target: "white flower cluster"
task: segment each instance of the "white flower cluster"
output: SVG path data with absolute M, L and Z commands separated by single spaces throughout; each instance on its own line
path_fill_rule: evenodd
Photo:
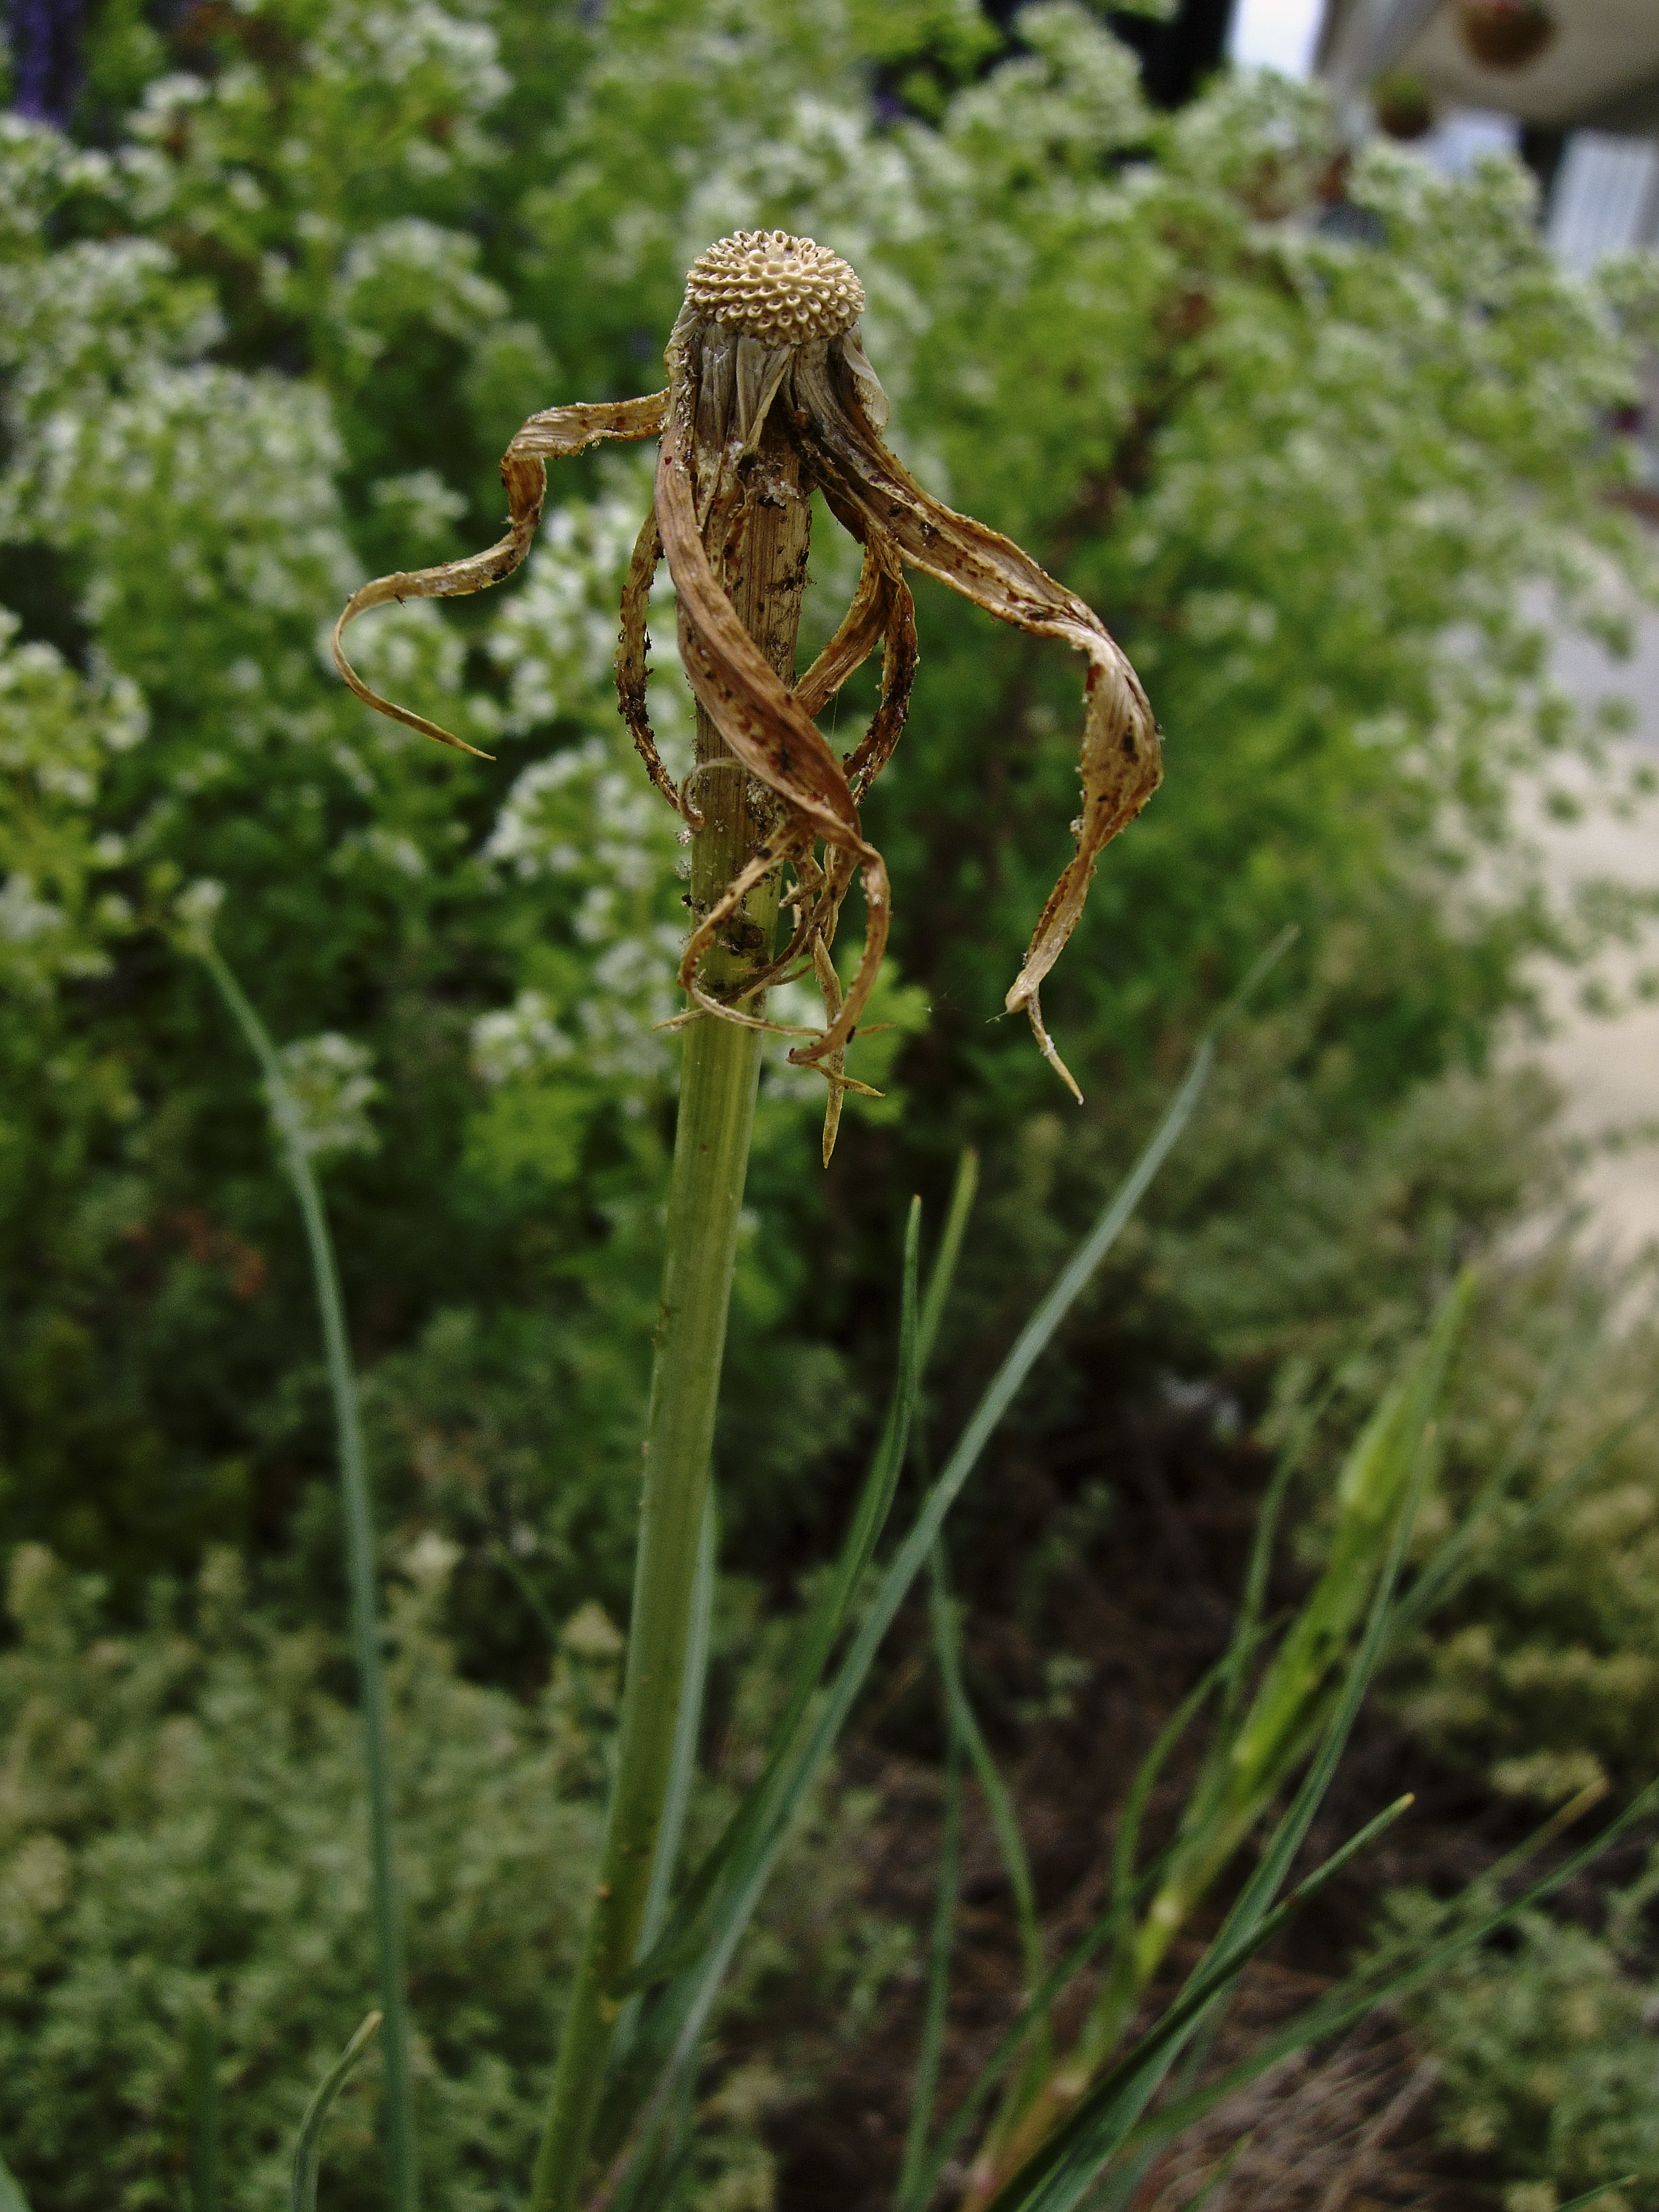
M 636 1106 L 670 1079 L 674 1056 L 656 1026 L 678 1011 L 674 986 L 683 933 L 670 915 L 678 849 L 676 821 L 617 741 L 594 738 L 530 767 L 516 781 L 483 853 L 485 861 L 525 881 L 562 877 L 582 887 L 571 927 L 586 957 L 584 987 L 558 1022 L 544 993 L 522 992 L 512 1008 L 483 1016 L 473 1029 L 474 1066 L 493 1085 L 577 1054 L 585 1070 L 623 1081 L 627 1098 Z
M 508 304 L 500 288 L 477 273 L 478 245 L 470 235 L 422 219 L 406 217 L 381 224 L 356 240 L 346 252 L 334 283 L 331 306 L 343 343 L 362 369 L 384 353 L 400 324 L 423 322 L 452 338 L 469 339 L 481 327 L 501 321 Z
M 368 1048 L 334 1031 L 291 1042 L 279 1051 L 286 1114 L 266 1092 L 276 1120 L 312 1158 L 352 1152 L 371 1153 L 379 1149 L 379 1139 L 367 1112 L 382 1089 L 372 1075 L 373 1056 Z
M 550 512 L 542 527 L 522 580 L 498 612 L 489 635 L 490 656 L 509 674 L 507 729 L 521 733 L 564 717 L 611 728 L 615 725 L 613 678 L 621 581 L 652 495 L 650 465 L 629 459 L 612 465 L 612 485 L 595 501 L 574 501 Z M 678 658 L 672 592 L 664 568 L 653 588 L 652 715 L 663 758 L 678 778 L 690 763 L 693 707 Z
M 89 677 L 80 677 L 50 645 L 15 642 L 18 618 L 0 609 L 0 772 L 19 803 L 0 811 L 0 987 L 34 1000 L 50 996 L 58 981 L 99 975 L 110 965 L 106 944 L 131 923 L 130 908 L 114 894 L 94 896 L 96 876 L 126 859 L 125 842 L 112 835 L 93 836 L 90 815 L 109 754 L 126 751 L 143 738 L 147 723 L 137 688 L 95 663 Z

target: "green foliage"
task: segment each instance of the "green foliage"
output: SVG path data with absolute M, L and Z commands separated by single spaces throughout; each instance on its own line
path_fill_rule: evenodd
M 1448 2147 L 1468 2156 L 1474 2170 L 1505 2182 L 1505 2212 L 1547 2212 L 1583 2190 L 1633 2179 L 1635 2187 L 1601 2201 L 1613 2208 L 1648 2206 L 1659 2189 L 1659 2095 L 1655 2087 L 1654 1993 L 1650 1947 L 1632 1944 L 1634 1915 L 1621 1908 L 1644 1904 L 1654 1886 L 1649 1875 L 1631 1893 L 1613 1892 L 1608 1935 L 1529 1913 L 1518 1921 L 1511 1941 L 1460 1961 L 1417 2007 L 1443 2072 L 1439 2123 Z M 1419 1894 L 1390 1900 L 1390 1930 L 1410 1934 L 1432 1907 Z
M 1659 1574 L 1651 1330 L 1610 1328 L 1606 1297 L 1579 1284 L 1580 1325 L 1575 1338 L 1554 1346 L 1559 1368 L 1510 1490 L 1472 1548 L 1466 1583 L 1439 1623 L 1437 1637 L 1407 1653 L 1398 1707 L 1414 1735 L 1450 1766 L 1475 1773 L 1502 1798 L 1559 1804 L 1589 1785 L 1610 1780 L 1622 1792 L 1646 1777 L 1659 1721 L 1659 1683 L 1651 1658 Z M 1494 1464 L 1503 1428 L 1520 1429 L 1528 1403 L 1541 1388 L 1551 1334 L 1559 1337 L 1565 1286 L 1547 1276 L 1510 1285 L 1478 1336 L 1465 1406 L 1449 1429 L 1446 1486 L 1453 1510 L 1473 1472 Z M 1571 1476 L 1575 1488 L 1558 1501 L 1551 1494 Z
M 301 2112 L 375 1989 L 359 1716 L 339 1697 L 340 1657 L 322 1634 L 277 1634 L 249 1613 L 240 1566 L 228 1553 L 212 1553 L 191 1606 L 130 1637 L 103 1632 L 95 1591 L 36 1548 L 15 1556 L 9 1601 L 19 1644 L 0 1661 L 3 1966 L 0 1986 L 0 2139 L 37 2203 L 173 2204 L 190 2159 L 185 2093 L 191 2021 L 203 2011 L 215 2022 L 224 2142 L 219 2172 L 226 2207 L 270 2203 L 282 2195 Z M 447 1562 L 428 1547 L 397 1603 L 391 1671 L 394 1785 L 416 2018 L 423 2154 L 435 2199 L 480 2206 L 506 2201 L 528 2160 L 552 2029 L 551 1997 L 575 1945 L 580 1874 L 596 1848 L 595 1755 L 570 1656 L 533 1706 L 459 1681 L 431 1626 Z M 331 2203 L 380 2203 L 379 2067 L 372 2056 L 331 2121 L 325 2158 Z
M 95 147 L 7 118 L 1 276 L 9 456 L 0 482 L 0 598 L 20 615 L 6 696 L 31 702 L 5 811 L 6 957 L 33 979 L 5 1002 L 0 1534 L 51 1541 L 125 1593 L 216 1539 L 307 1550 L 326 1455 L 300 1251 L 252 1098 L 211 1000 L 163 936 L 185 886 L 222 885 L 220 939 L 284 1040 L 340 1039 L 359 1055 L 377 1142 L 330 1170 L 359 1350 L 380 1413 L 380 1492 L 408 1526 L 440 1519 L 469 1547 L 454 1601 L 485 1663 L 514 1663 L 532 1630 L 490 1557 L 515 1532 L 556 1608 L 595 1589 L 621 1605 L 672 1090 L 672 1051 L 649 1028 L 666 1007 L 678 917 L 672 819 L 641 785 L 606 696 L 617 575 L 644 499 L 635 462 L 572 468 L 526 578 L 477 605 L 390 611 L 367 626 L 368 668 L 501 758 L 465 764 L 362 713 L 319 658 L 319 626 L 358 576 L 483 544 L 495 529 L 495 455 L 532 405 L 649 387 L 690 254 L 732 222 L 786 221 L 850 252 L 871 292 L 867 330 L 915 464 L 957 501 L 1018 534 L 1103 606 L 1146 670 L 1170 743 L 1167 787 L 1104 870 L 1050 1010 L 1097 1102 L 1071 1130 L 1083 1179 L 1103 1182 L 1170 1051 L 1285 918 L 1310 926 L 1273 1012 L 1239 1049 L 1274 1066 L 1274 1104 L 1248 1136 L 1255 1163 L 1338 1188 L 1446 1073 L 1480 1060 L 1538 915 L 1462 856 L 1496 827 L 1510 768 L 1572 734 L 1517 588 L 1540 582 L 1587 619 L 1611 618 L 1638 551 L 1601 491 L 1626 465 L 1603 428 L 1647 295 L 1627 270 L 1602 298 L 1553 269 L 1512 168 L 1450 185 L 1387 150 L 1365 155 L 1348 188 L 1383 246 L 1324 227 L 1333 152 L 1316 97 L 1274 81 L 1226 82 L 1174 122 L 1147 112 L 1129 58 L 1081 8 L 1028 7 L 1014 52 L 972 8 L 622 0 L 605 11 L 274 0 L 155 30 L 114 0 L 94 20 L 83 130 Z M 879 1160 L 931 1182 L 969 1133 L 1007 1188 L 1069 1114 L 1021 1037 L 988 1025 L 1062 850 L 1073 791 L 1066 669 L 927 592 L 915 714 L 872 822 L 895 863 L 899 1031 L 863 1048 L 888 1107 L 850 1106 L 844 1174 Z M 800 1085 L 780 1074 L 763 1107 L 725 1444 L 734 1540 L 816 1515 L 814 1471 L 860 1420 L 891 1224 L 820 1195 Z M 1150 1336 L 1187 1358 L 1272 1354 L 1317 1318 L 1352 1252 L 1257 1279 L 1266 1172 L 1176 1186 L 1151 1224 L 1204 1267 L 1143 1272 Z M 1053 1233 L 1039 1193 L 987 1261 L 1005 1285 L 1036 1279 Z M 1419 1217 L 1395 1255 L 1402 1326 L 1420 1306 L 1429 1244 Z M 686 738 L 664 607 L 658 617 L 665 742 Z M 848 578 L 826 548 L 811 621 L 826 630 Z M 997 1301 L 969 1312 L 963 1338 L 995 1332 Z
M 1540 1184 L 1547 1100 L 1486 1073 L 1496 1024 L 1550 931 L 1530 878 L 1503 844 L 1516 774 L 1588 735 L 1547 675 L 1542 611 L 1612 636 L 1651 558 L 1606 495 L 1630 458 L 1609 424 L 1655 323 L 1650 264 L 1582 283 L 1555 269 L 1533 228 L 1528 185 L 1504 162 L 1451 183 L 1386 147 L 1345 168 L 1312 93 L 1279 82 L 1226 78 L 1174 119 L 1089 9 L 1027 8 L 1016 46 L 963 0 L 252 0 L 152 24 L 136 0 L 105 0 L 90 21 L 86 99 L 70 136 L 0 118 L 0 1544 L 42 1543 L 109 1580 L 118 1637 L 25 1548 L 19 1648 L 1 1661 L 15 1975 L 1 1999 L 0 2143 L 53 2205 L 109 2191 L 75 2153 L 88 2130 L 118 2146 L 132 2203 L 166 2201 L 190 2157 L 183 2117 L 189 2020 L 216 2019 L 235 2192 L 278 2188 L 285 2146 L 370 1988 L 354 1723 L 320 1630 L 295 1625 L 338 1597 L 330 1431 L 304 1255 L 253 1081 L 198 965 L 175 950 L 192 912 L 218 935 L 313 1097 L 388 1521 L 460 1548 L 441 1600 L 471 1670 L 539 1687 L 538 1610 L 624 1607 L 672 1119 L 676 826 L 641 782 L 608 696 L 619 575 L 647 480 L 636 459 L 574 465 L 509 590 L 441 612 L 389 610 L 363 626 L 370 675 L 499 757 L 462 762 L 371 718 L 326 664 L 322 630 L 353 584 L 487 543 L 497 531 L 496 458 L 520 417 L 550 402 L 649 390 L 691 256 L 736 223 L 782 222 L 847 252 L 867 283 L 869 345 L 896 402 L 901 449 L 935 489 L 1030 545 L 1103 610 L 1146 675 L 1170 745 L 1164 790 L 1105 862 L 1048 1012 L 1091 1104 L 1057 1097 L 1024 1038 L 994 1023 L 1075 806 L 1072 672 L 933 590 L 921 593 L 922 662 L 911 728 L 869 811 L 894 869 L 896 959 L 855 1072 L 890 1094 L 850 1104 L 826 1185 L 811 1133 L 817 1086 L 769 1069 L 720 1445 L 730 1538 L 774 1584 L 822 1534 L 875 1409 L 898 1206 L 943 1185 L 965 1138 L 979 1146 L 989 1199 L 939 1386 L 946 1411 L 995 1360 L 1214 1006 L 1287 920 L 1304 926 L 1264 1009 L 1236 1030 L 1192 1141 L 1045 1357 L 1043 1389 L 1013 1415 L 1012 1449 L 1072 1422 L 1101 1392 L 1224 1371 L 1247 1408 L 1287 1352 L 1328 1365 L 1370 1346 L 1370 1388 L 1460 1251 L 1511 1219 Z M 411 1597 L 396 1632 L 434 2201 L 489 2202 L 523 2176 L 553 2025 L 547 1979 L 569 1954 L 562 1867 L 591 1849 L 594 1754 L 569 1697 L 525 1707 L 458 1679 Z M 1638 1436 L 1586 1492 L 1582 1510 L 1477 1566 L 1449 1633 L 1421 1646 L 1401 1708 L 1425 1741 L 1507 1791 L 1560 1796 L 1599 1762 L 1622 1784 L 1643 1769 L 1655 1729 L 1651 1449 Z M 1450 1424 L 1437 1512 L 1474 1481 L 1548 1330 L 1478 1324 L 1474 1413 Z M 210 1547 L 239 1548 L 285 1627 L 202 1597 L 191 1632 L 138 1628 L 158 1570 L 192 1578 Z M 764 2069 L 729 2081 L 707 2185 L 757 2203 Z M 346 2091 L 329 2162 L 341 2202 L 368 2201 L 374 2064 Z M 1570 1463 L 1583 1421 L 1632 1401 L 1615 1358 L 1537 1448 L 1522 1493 Z M 671 605 L 655 608 L 659 730 L 684 751 Z M 811 651 L 851 583 L 845 552 L 815 543 Z M 791 1943 L 763 1931 L 746 1989 L 787 1975 Z
M 178 2207 L 196 2157 L 195 2022 L 211 2023 L 222 2138 L 216 2165 L 224 2212 L 283 2202 L 301 2116 L 376 1990 L 360 1716 L 342 1694 L 351 1678 L 342 1646 L 316 1628 L 286 1633 L 249 1608 L 243 1567 L 228 1551 L 211 1552 L 192 1590 L 152 1589 L 148 1626 L 112 1634 L 97 1584 L 26 1546 L 12 1559 L 9 1603 L 15 1646 L 0 1657 L 0 2148 L 38 2206 Z M 406 1916 L 423 2187 L 433 2203 L 493 2209 L 520 2203 L 546 2094 L 562 2000 L 597 1850 L 622 1642 L 596 1606 L 572 1616 L 533 1698 L 518 1698 L 462 1680 L 436 1627 L 457 1548 L 430 1534 L 412 1547 L 391 1591 L 388 1677 L 395 1810 Z M 758 2109 L 822 2063 L 823 2034 L 800 2021 L 814 2000 L 855 2028 L 905 1956 L 901 1936 L 854 1910 L 857 1842 L 872 1808 L 857 1790 L 808 1808 L 720 2019 L 770 2007 L 769 2062 L 726 2086 L 699 2157 L 710 2203 L 764 2203 L 768 2157 L 753 2129 Z M 323 2142 L 323 2200 L 345 2212 L 384 2203 L 380 2061 L 374 2050 L 339 2096 Z M 725 1663 L 746 1662 L 749 1694 L 765 1705 L 769 1662 L 745 1632 L 727 1631 Z M 715 1778 L 694 1798 L 695 1826 L 705 1843 L 731 1803 L 731 1781 Z M 739 1707 L 729 1757 L 737 1774 L 753 1753 Z

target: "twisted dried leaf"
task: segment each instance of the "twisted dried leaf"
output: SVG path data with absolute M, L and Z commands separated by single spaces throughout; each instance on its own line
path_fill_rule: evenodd
M 804 356 L 796 377 L 796 392 L 810 421 L 807 437 L 821 480 L 837 493 L 839 503 L 891 538 L 903 560 L 1001 619 L 1035 635 L 1055 638 L 1084 653 L 1090 662 L 1079 763 L 1085 805 L 1074 830 L 1077 850 L 1044 906 L 1018 976 L 1005 998 L 1008 1011 L 1024 1009 L 1043 1053 L 1079 1098 L 1081 1094 L 1048 1037 L 1041 1017 L 1039 988 L 1078 923 L 1099 853 L 1140 811 L 1162 780 L 1158 727 L 1134 670 L 1097 615 L 1013 542 L 932 498 L 910 476 L 871 423 L 849 373 L 845 393 L 837 388 L 831 362 Z
M 471 595 L 506 579 L 522 563 L 540 520 L 545 491 L 546 460 L 572 456 L 594 444 L 610 441 L 637 441 L 659 434 L 668 408 L 665 392 L 624 402 L 554 408 L 530 418 L 514 436 L 501 463 L 501 474 L 510 503 L 508 532 L 495 545 L 481 554 L 421 571 L 398 573 L 373 580 L 353 595 L 336 622 L 330 642 L 335 665 L 349 688 L 371 708 L 447 746 L 488 758 L 441 726 L 379 696 L 358 677 L 344 653 L 342 641 L 344 629 L 362 612 L 392 601 Z
M 647 604 L 663 550 L 654 507 L 639 532 L 622 591 L 620 636 L 616 663 L 616 683 L 619 709 L 652 783 L 695 830 L 701 820 L 674 783 L 660 757 L 647 712 L 648 653 Z

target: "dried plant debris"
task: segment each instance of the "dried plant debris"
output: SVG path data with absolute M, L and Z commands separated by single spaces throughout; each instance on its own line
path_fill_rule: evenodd
M 617 684 L 620 708 L 652 782 L 696 830 L 701 823 L 690 792 L 677 790 L 658 753 L 647 714 L 646 603 L 659 561 L 665 556 L 678 597 L 682 658 L 696 696 L 731 752 L 773 796 L 765 831 L 718 902 L 699 915 L 681 963 L 692 1018 L 710 1016 L 765 1026 L 757 994 L 782 977 L 811 972 L 824 991 L 824 1025 L 794 1045 L 789 1058 L 830 1078 L 833 1118 L 845 1087 L 844 1053 L 866 1005 L 883 957 L 891 907 L 886 867 L 860 821 L 860 802 L 889 759 L 903 727 L 918 649 L 907 567 L 933 577 L 1005 622 L 1074 647 L 1088 659 L 1076 851 L 1046 902 L 1006 1006 L 1025 1012 L 1045 1057 L 1080 1097 L 1042 1023 L 1040 988 L 1076 926 L 1100 851 L 1142 808 L 1161 779 L 1158 729 L 1135 672 L 1097 615 L 1010 540 L 931 498 L 883 441 L 889 404 L 859 338 L 864 289 L 848 263 L 811 241 L 776 232 L 736 232 L 696 260 L 666 352 L 667 390 L 625 402 L 555 408 L 532 417 L 513 440 L 501 465 L 511 519 L 501 543 L 474 558 L 376 580 L 353 595 L 335 627 L 333 653 L 343 678 L 368 703 L 444 744 L 461 741 L 364 685 L 344 657 L 340 634 L 358 614 L 389 601 L 473 593 L 507 577 L 524 559 L 541 514 L 547 462 L 605 441 L 660 438 L 653 509 L 642 528 L 623 592 Z M 744 465 L 771 425 L 794 443 L 803 475 L 864 550 L 862 574 L 850 609 L 830 645 L 791 690 L 744 629 L 721 575 L 744 516 Z M 793 921 L 784 951 L 723 991 L 705 988 L 699 972 L 721 926 L 760 883 L 787 868 L 794 881 L 782 904 Z M 838 757 L 814 720 L 879 644 L 883 657 L 879 702 L 867 731 L 850 753 Z M 856 876 L 866 898 L 866 938 L 856 972 L 843 993 L 828 956 L 843 900 Z
M 1384 2012 L 1323 2054 L 1297 2053 L 1184 2132 L 1177 2144 L 1157 2160 L 1134 2198 L 1133 2212 L 1185 2212 L 1201 2204 L 1209 2212 L 1376 2212 L 1396 2207 L 1425 2212 L 1451 2199 L 1435 2148 L 1436 2067 Z M 1255 1977 L 1256 2032 L 1279 2016 L 1272 1984 L 1301 1984 L 1310 1978 L 1269 1972 Z

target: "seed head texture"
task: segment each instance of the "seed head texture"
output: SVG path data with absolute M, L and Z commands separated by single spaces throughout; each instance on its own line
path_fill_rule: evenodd
M 738 231 L 714 243 L 696 260 L 687 276 L 686 302 L 696 314 L 772 347 L 829 338 L 850 330 L 865 307 L 865 292 L 855 273 L 844 259 L 811 240 L 778 231 Z

